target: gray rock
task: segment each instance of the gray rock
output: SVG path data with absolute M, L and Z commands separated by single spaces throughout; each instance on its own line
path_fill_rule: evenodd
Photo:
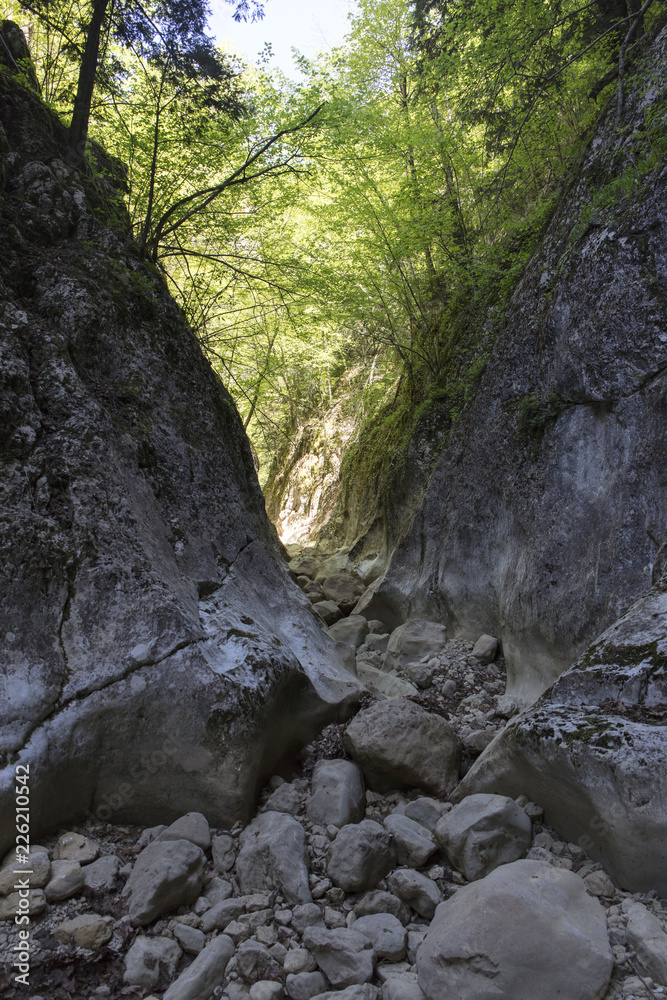
M 378 619 L 370 619 L 368 623 L 369 625 L 369 633 L 389 636 L 390 630 L 384 622 Z
M 600 897 L 612 897 L 616 895 L 617 890 L 610 878 L 604 871 L 595 871 L 584 877 L 584 884 L 586 885 L 587 891 L 593 895 Z
M 368 625 L 367 621 L 363 616 L 357 615 L 350 615 L 349 617 L 343 618 L 331 625 L 328 629 L 328 633 L 335 641 L 344 643 L 358 648 L 363 642 L 368 632 Z
M 403 668 L 403 672 L 408 679 L 418 687 L 422 689 L 427 689 L 432 685 L 433 679 L 440 669 L 437 663 L 430 661 L 426 663 L 418 662 L 413 662 L 409 663 Z
M 291 1000 L 310 1000 L 314 997 L 319 997 L 326 989 L 326 981 L 322 973 L 318 971 L 312 972 L 304 972 L 288 975 L 286 982 L 286 991 Z
M 369 982 L 373 976 L 374 966 L 374 953 L 370 940 L 350 929 L 331 929 L 315 926 L 306 929 L 303 936 L 304 945 L 313 953 L 320 969 L 334 988 L 338 989 L 357 984 Z
M 379 654 L 365 654 L 362 656 L 358 656 L 356 660 L 357 671 L 359 678 L 370 692 L 383 699 L 388 698 L 392 699 L 412 697 L 418 695 L 419 691 L 414 685 L 392 673 L 388 673 L 383 669 L 372 665 L 369 661 L 369 657 L 375 657 Z
M 413 973 L 404 973 L 387 979 L 382 988 L 382 1000 L 427 1000 L 419 985 L 417 975 Z
M 181 955 L 181 949 L 172 938 L 139 936 L 135 940 L 127 953 L 125 960 L 124 981 L 131 985 L 151 989 L 157 986 L 162 982 L 172 979 L 175 974 Z
M 78 861 L 62 860 L 52 861 L 50 877 L 44 889 L 44 895 L 47 902 L 52 903 L 67 899 L 81 891 L 84 885 L 82 868 Z
M 226 984 L 225 991 L 229 999 L 230 1000 L 248 1000 L 249 996 L 249 987 L 245 984 L 239 982 L 231 981 Z
M 364 643 L 369 651 L 384 654 L 388 645 L 389 637 L 389 633 L 381 634 L 374 633 L 370 629 L 364 640 Z
M 0 895 L 6 895 L 13 891 L 17 878 L 28 879 L 29 887 L 35 889 L 41 889 L 46 886 L 51 876 L 51 863 L 47 853 L 31 851 L 29 857 L 30 864 L 21 864 L 16 861 L 13 852 L 3 864 L 0 870 Z
M 187 924 L 179 923 L 174 927 L 173 933 L 183 951 L 188 954 L 196 955 L 200 953 L 204 947 L 205 943 L 205 935 L 203 931 Z
M 236 864 L 236 874 L 243 894 L 262 889 L 278 889 L 289 903 L 307 903 L 312 901 L 308 880 L 308 866 L 304 830 L 300 823 L 286 813 L 266 812 L 257 816 L 241 835 L 239 852 Z
M 439 623 L 419 618 L 401 625 L 391 633 L 385 657 L 385 669 L 405 668 L 409 663 L 418 661 L 427 656 L 430 658 L 439 654 L 447 641 L 446 628 Z
M 155 841 L 147 846 L 138 857 L 122 893 L 128 904 L 128 910 L 132 923 L 136 926 L 144 926 L 166 913 L 182 905 L 193 903 L 199 896 L 205 873 L 206 863 L 203 851 L 188 840 Z
M 99 853 L 99 844 L 84 835 L 69 831 L 63 834 L 57 840 L 53 850 L 53 858 L 57 860 L 72 860 L 84 865 L 95 860 Z
M 452 867 L 459 871 L 469 880 L 482 878 L 499 865 L 515 861 L 524 856 L 531 845 L 531 822 L 524 810 L 508 797 L 488 794 L 470 795 L 439 820 L 435 832 L 436 839 Z
M 83 879 L 85 887 L 95 890 L 104 890 L 113 888 L 121 864 L 120 859 L 115 855 L 105 855 L 83 868 Z
M 375 887 L 380 880 L 390 871 L 395 862 L 395 854 L 389 834 L 377 823 L 371 820 L 364 820 L 360 823 L 348 825 L 342 828 L 330 848 L 327 861 L 327 873 L 334 883 L 346 891 L 358 892 Z
M 234 945 L 230 938 L 225 935 L 219 935 L 210 941 L 169 988 L 164 995 L 163 1000 L 208 1000 L 216 987 L 222 982 L 227 965 L 234 953 Z
M 656 670 L 654 650 L 663 642 L 667 620 L 667 592 L 659 584 L 607 630 L 571 668 L 567 670 L 534 707 L 514 718 L 475 763 L 452 795 L 453 801 L 475 792 L 497 792 L 513 797 L 524 794 L 544 808 L 546 821 L 567 841 L 578 844 L 601 863 L 617 884 L 628 890 L 645 892 L 653 889 L 667 896 L 667 867 L 665 860 L 667 817 L 661 803 L 667 800 L 667 727 L 637 722 L 625 716 L 625 709 L 609 711 L 605 706 L 618 701 L 641 716 L 646 708 L 667 701 L 667 684 L 663 671 Z
M 224 930 L 230 922 L 237 920 L 240 915 L 244 912 L 244 904 L 242 900 L 238 898 L 232 898 L 214 905 L 202 915 L 202 928 L 206 934 L 213 930 Z
M 405 815 L 426 827 L 429 830 L 434 831 L 438 821 L 443 814 L 445 804 L 434 799 L 426 797 L 421 797 L 406 804 L 405 809 Z
M 236 954 L 237 970 L 246 982 L 251 983 L 270 978 L 275 979 L 281 975 L 281 967 L 270 953 L 267 947 L 256 940 L 249 939 L 239 944 Z
M 392 814 L 385 819 L 385 827 L 392 836 L 397 860 L 399 864 L 414 868 L 422 867 L 438 848 L 430 831 L 419 823 L 405 815 Z
M 343 613 L 337 604 L 333 601 L 321 601 L 314 604 L 313 608 L 322 619 L 327 626 L 331 626 L 343 617 Z
M 472 650 L 472 656 L 482 664 L 486 665 L 491 663 L 497 656 L 499 645 L 498 639 L 486 634 L 482 634 L 476 642 Z
M 284 991 L 281 983 L 275 981 L 265 980 L 260 980 L 251 986 L 249 995 L 251 1000 L 283 1000 L 284 996 Z
M 307 927 L 316 925 L 322 923 L 323 919 L 323 913 L 319 906 L 315 903 L 310 903 L 294 907 L 291 920 L 292 926 L 298 934 L 302 934 Z
M 366 588 L 364 582 L 354 573 L 336 573 L 324 579 L 322 583 L 322 587 L 326 598 L 335 602 L 344 614 L 350 614 Z M 369 630 L 365 621 L 366 631 Z
M 233 891 L 231 883 L 218 877 L 214 877 L 207 882 L 204 887 L 204 897 L 208 902 L 212 906 L 227 900 L 231 896 Z
M 357 765 L 352 762 L 344 760 L 320 760 L 315 766 L 312 779 L 312 794 L 308 800 L 306 811 L 308 819 L 313 823 L 325 826 L 331 824 L 340 828 L 350 823 L 359 823 L 365 816 L 365 791 L 362 775 Z
M 442 893 L 434 881 L 421 873 L 407 869 L 401 869 L 392 873 L 387 880 L 388 889 L 418 913 L 427 919 L 432 919 L 437 906 L 442 900 Z
M 211 847 L 213 863 L 217 871 L 223 874 L 229 871 L 234 867 L 236 855 L 236 850 L 233 838 L 225 834 L 213 836 L 211 843 Z
M 96 950 L 104 946 L 111 939 L 113 931 L 114 917 L 92 913 L 85 913 L 60 923 L 53 931 L 53 935 L 58 942 L 65 944 L 73 943 L 75 947 L 91 950 Z
M 404 926 L 396 917 L 389 913 L 378 913 L 358 917 L 353 926 L 354 931 L 368 938 L 371 943 L 378 958 L 394 962 L 399 962 L 405 957 L 407 949 L 407 932 Z
M 198 812 L 189 812 L 175 821 L 157 836 L 156 841 L 169 841 L 184 840 L 189 841 L 205 851 L 211 846 L 211 836 L 209 824 L 205 816 Z
M 289 950 L 282 965 L 286 973 L 297 974 L 301 972 L 311 972 L 316 970 L 317 964 L 312 954 L 306 948 L 297 948 Z
M 667 936 L 659 919 L 642 904 L 637 902 L 630 906 L 627 913 L 628 919 L 626 931 L 628 944 L 637 954 L 637 958 L 649 976 L 658 984 L 667 986 Z
M 446 902 L 439 906 L 417 955 L 417 967 L 420 987 L 430 1000 L 446 996 L 474 997 L 488 995 L 490 977 L 496 994 L 518 1000 L 554 1000 L 563 996 L 571 1000 L 591 1000 L 603 997 L 609 983 L 613 965 L 604 911 L 599 902 L 587 894 L 581 879 L 573 873 L 534 861 L 523 860 L 500 866 L 485 878 L 462 888 Z
M 460 759 L 460 743 L 452 727 L 442 718 L 406 700 L 398 699 L 391 702 L 381 702 L 359 713 L 348 726 L 344 738 L 345 747 L 361 767 L 369 785 L 379 791 L 402 787 L 413 788 L 417 787 L 441 796 L 447 795 L 458 779 Z
M 298 814 L 301 808 L 301 795 L 298 789 L 291 783 L 284 782 L 277 788 L 271 794 L 263 807 L 263 811 L 283 812 L 294 816 Z
M 359 897 L 353 908 L 356 917 L 379 913 L 389 913 L 396 917 L 403 925 L 407 925 L 412 919 L 409 907 L 398 898 L 394 893 L 381 890 L 369 890 Z
M 8 895 L 0 897 L 0 921 L 10 920 L 14 922 L 18 912 L 33 917 L 39 916 L 46 909 L 47 903 L 43 889 L 29 889 L 27 897 L 19 895 L 18 891 L 13 892 Z
M 370 984 L 352 985 L 341 991 L 328 991 L 322 994 L 319 1000 L 378 1000 L 379 992 L 377 988 Z

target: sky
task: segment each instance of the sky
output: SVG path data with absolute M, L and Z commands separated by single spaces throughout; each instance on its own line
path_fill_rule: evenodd
M 282 70 L 291 79 L 298 79 L 299 75 L 291 57 L 291 47 L 297 48 L 304 56 L 311 57 L 318 51 L 326 51 L 340 44 L 349 29 L 347 15 L 356 8 L 355 0 L 265 0 L 265 15 L 262 21 L 252 23 L 234 23 L 233 16 L 234 6 L 221 0 L 213 0 L 209 28 L 222 46 L 231 45 L 233 52 L 248 62 L 254 63 L 266 41 L 272 44 L 274 57 L 269 65 Z

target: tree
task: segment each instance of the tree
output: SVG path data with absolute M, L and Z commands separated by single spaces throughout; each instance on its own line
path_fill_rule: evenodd
M 204 58 L 220 67 L 211 38 L 206 34 L 206 24 L 209 11 L 206 0 L 123 0 L 91 0 L 82 28 L 84 39 L 77 43 L 80 53 L 80 65 L 69 133 L 69 144 L 73 160 L 80 163 L 83 159 L 89 124 L 93 94 L 102 52 L 111 40 L 145 58 L 183 64 L 201 62 Z M 261 0 L 225 0 L 236 6 L 234 17 L 238 20 L 255 19 L 264 15 Z M 58 6 L 58 0 L 22 0 L 22 7 L 46 23 L 52 20 L 53 8 Z

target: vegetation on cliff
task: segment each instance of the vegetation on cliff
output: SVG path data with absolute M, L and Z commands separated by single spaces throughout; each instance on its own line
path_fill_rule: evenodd
M 192 37 L 165 30 L 161 4 L 141 7 L 142 29 L 130 23 L 134 6 L 103 9 L 96 89 L 90 100 L 90 134 L 127 164 L 127 199 L 136 237 L 145 256 L 163 273 L 210 357 L 234 396 L 255 450 L 276 517 L 289 484 L 283 468 L 294 466 L 305 436 L 331 457 L 312 470 L 314 491 L 323 466 L 338 475 L 339 462 L 379 498 L 395 474 L 395 459 L 418 424 L 425 426 L 431 458 L 437 451 L 484 369 L 505 302 L 568 178 L 602 102 L 612 95 L 622 108 L 624 73 L 659 13 L 658 3 L 612 0 L 507 3 L 485 0 L 462 5 L 445 0 L 361 0 L 345 46 L 312 62 L 301 60 L 302 80 L 298 85 L 270 69 L 270 60 L 251 68 L 214 49 L 205 35 L 204 6 Z M 69 123 L 98 1 L 91 2 L 16 3 L 12 16 L 27 27 L 43 97 Z M 331 413 L 342 416 L 337 429 L 314 434 L 307 428 L 332 426 Z M 645 155 L 656 158 L 655 139 Z

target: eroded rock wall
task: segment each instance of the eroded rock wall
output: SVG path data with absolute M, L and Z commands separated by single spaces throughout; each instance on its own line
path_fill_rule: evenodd
M 667 33 L 663 30 L 628 83 L 623 121 L 616 122 L 614 101 L 604 114 L 569 188 L 563 195 L 543 239 L 511 297 L 487 367 L 475 395 L 443 451 L 413 522 L 396 550 L 386 574 L 363 604 L 364 614 L 396 624 L 411 617 L 435 618 L 447 624 L 455 635 L 474 637 L 483 631 L 502 637 L 511 694 L 533 700 L 580 654 L 593 637 L 650 587 L 652 564 L 667 535 L 667 498 L 663 471 L 667 463 L 667 173 L 662 155 L 666 102 Z
M 0 728 L 0 839 L 3 850 L 13 830 L 13 773 L 16 762 L 31 764 L 33 832 L 88 811 L 144 822 L 197 807 L 220 823 L 251 814 L 258 782 L 275 761 L 328 716 L 345 711 L 360 687 L 279 560 L 277 538 L 266 516 L 247 441 L 232 400 L 209 366 L 159 275 L 137 258 L 122 207 L 122 173 L 97 150 L 97 167 L 85 177 L 67 166 L 64 128 L 37 98 L 0 70 L 0 166 L 2 239 L 0 273 L 0 654 L 2 658 Z

